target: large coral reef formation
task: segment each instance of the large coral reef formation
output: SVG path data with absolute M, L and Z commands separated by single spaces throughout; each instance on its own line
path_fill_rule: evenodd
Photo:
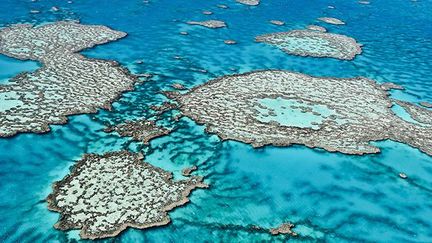
M 120 39 L 126 36 L 125 32 L 116 31 L 104 26 L 94 25 L 84 25 L 74 22 L 57 22 L 36 27 L 26 24 L 14 25 L 0 30 L 0 53 L 22 60 L 35 60 L 42 64 L 42 68 L 30 73 L 23 73 L 13 78 L 6 84 L 0 86 L 0 101 L 2 105 L 0 109 L 0 137 L 6 137 L 25 132 L 43 133 L 50 130 L 49 125 L 66 123 L 68 115 L 96 112 L 98 108 L 111 109 L 111 103 L 124 91 L 132 90 L 137 78 L 130 74 L 128 70 L 119 66 L 117 62 L 87 58 L 78 53 L 81 50 Z

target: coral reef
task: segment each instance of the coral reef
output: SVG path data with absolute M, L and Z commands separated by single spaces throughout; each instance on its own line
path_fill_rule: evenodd
M 251 6 L 255 6 L 259 5 L 260 1 L 258 0 L 236 0 L 237 2 L 242 4 Z
M 169 134 L 171 131 L 162 127 L 157 126 L 154 121 L 145 120 L 145 119 L 134 121 L 127 121 L 124 123 L 115 126 L 111 126 L 105 129 L 105 132 L 111 132 L 116 131 L 120 136 L 124 136 L 131 137 L 137 141 L 141 141 L 145 144 L 148 144 L 150 140 L 162 136 Z
M 317 19 L 319 20 L 326 23 L 336 25 L 346 25 L 344 24 L 346 23 L 341 20 L 336 18 L 330 17 L 321 17 Z
M 313 25 L 308 25 L 306 28 L 306 29 L 314 31 L 323 32 L 327 32 L 326 28 L 322 27 L 323 26 Z
M 432 110 L 427 109 L 405 101 L 395 100 L 396 103 L 405 109 L 408 113 L 415 121 L 428 125 L 432 125 Z
M 31 132 L 40 133 L 50 131 L 49 124 L 66 124 L 68 115 L 87 113 L 95 113 L 98 108 L 111 109 L 111 104 L 124 91 L 132 90 L 134 83 L 139 80 L 115 62 L 87 58 L 77 53 L 81 50 L 122 38 L 126 33 L 112 30 L 104 26 L 88 25 L 82 25 L 75 22 L 57 22 L 36 27 L 29 25 L 14 25 L 0 30 L 0 53 L 22 60 L 35 60 L 42 63 L 42 67 L 34 72 L 21 74 L 13 78 L 6 84 L 0 86 L 0 102 L 4 104 L 0 109 L 0 137 L 10 136 L 23 132 Z
M 323 57 L 329 57 L 344 60 L 350 60 L 354 59 L 356 55 L 361 54 L 361 45 L 357 43 L 354 39 L 344 35 L 329 33 L 307 30 L 293 30 L 293 31 L 268 34 L 257 36 L 256 41 L 277 46 L 280 49 L 289 54 L 302 56 Z
M 75 166 L 69 175 L 53 185 L 53 192 L 47 198 L 49 209 L 60 213 L 61 217 L 55 227 L 62 230 L 81 229 L 80 236 L 84 239 L 94 239 L 115 236 L 128 227 L 132 227 L 141 229 L 168 224 L 170 220 L 167 212 L 189 201 L 187 197 L 193 189 L 208 187 L 202 181 L 202 177 L 191 177 L 186 180 L 173 181 L 170 173 L 142 161 L 142 155 L 125 151 L 119 151 L 102 155 L 86 154 Z
M 284 223 L 282 224 L 276 228 L 272 228 L 269 230 L 272 235 L 284 234 L 288 234 L 293 236 L 297 236 L 297 233 L 293 232 L 292 229 L 295 225 L 291 223 Z
M 198 25 L 203 26 L 209 28 L 222 28 L 227 26 L 225 22 L 218 20 L 208 20 L 206 21 L 188 21 L 187 24 L 192 25 Z
M 182 170 L 182 174 L 183 176 L 187 176 L 187 177 L 191 175 L 192 172 L 198 169 L 197 166 L 193 166 L 191 167 L 185 168 Z
M 277 20 L 270 20 L 269 22 L 272 24 L 276 25 L 281 26 L 285 24 L 283 21 Z
M 271 144 L 277 146 L 289 146 L 293 144 L 302 144 L 312 148 L 322 148 L 331 152 L 335 151 L 348 154 L 356 154 L 379 153 L 379 148 L 370 144 L 370 141 L 391 140 L 407 144 L 420 150 L 432 156 L 432 129 L 408 122 L 397 116 L 391 109 L 393 102 L 388 96 L 388 92 L 375 82 L 363 77 L 349 78 L 314 77 L 299 73 L 275 70 L 265 70 L 233 75 L 223 76 L 191 89 L 188 93 L 166 92 L 167 96 L 178 101 L 180 109 L 184 115 L 191 118 L 200 124 L 205 124 L 207 132 L 216 134 L 223 139 L 235 140 L 250 144 L 255 147 L 259 147 Z

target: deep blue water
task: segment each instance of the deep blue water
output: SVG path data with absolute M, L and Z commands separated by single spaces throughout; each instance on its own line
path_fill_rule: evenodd
M 258 7 L 248 7 L 231 1 L 165 0 L 141 1 L 99 0 L 89 1 L 75 0 L 70 5 L 67 1 L 51 0 L 27 1 L 0 0 L 0 25 L 29 22 L 37 24 L 64 19 L 80 20 L 83 24 L 100 24 L 129 33 L 125 39 L 84 51 L 84 56 L 116 60 L 135 73 L 151 73 L 158 74 L 151 81 L 138 85 L 134 91 L 126 93 L 114 105 L 114 111 L 101 111 L 97 114 L 72 116 L 68 124 L 53 127 L 53 131 L 43 135 L 23 134 L 7 139 L 0 139 L 0 242 L 18 242 L 73 241 L 78 239 L 77 231 L 61 232 L 52 228 L 59 215 L 48 211 L 44 199 L 51 191 L 51 182 L 63 178 L 76 159 L 89 152 L 101 153 L 126 148 L 134 151 L 143 150 L 146 154 L 146 161 L 173 172 L 176 178 L 181 178 L 180 169 L 192 165 L 199 165 L 199 174 L 204 175 L 211 188 L 193 192 L 190 203 L 171 212 L 172 223 L 168 226 L 142 230 L 129 229 L 111 241 L 116 242 L 230 241 L 301 241 L 432 242 L 432 158 L 406 145 L 388 141 L 376 143 L 382 150 L 381 154 L 362 156 L 350 156 L 297 146 L 286 148 L 267 147 L 258 149 L 236 142 L 220 142 L 216 136 L 204 133 L 204 128 L 187 119 L 173 123 L 168 113 L 162 123 L 177 130 L 173 134 L 153 140 L 149 147 L 103 132 L 104 124 L 115 124 L 127 119 L 150 118 L 154 115 L 148 106 L 162 103 L 166 99 L 158 92 L 177 82 L 192 87 L 220 75 L 262 69 L 283 69 L 303 72 L 311 75 L 345 77 L 364 76 L 381 82 L 390 81 L 404 86 L 406 90 L 392 92 L 392 96 L 403 100 L 432 102 L 432 44 L 432 1 L 422 0 L 372 1 L 370 5 L 362 5 L 353 0 L 313 1 L 263 0 Z M 364 45 L 362 54 L 352 61 L 341 61 L 325 58 L 309 58 L 290 56 L 271 46 L 254 42 L 254 37 L 259 34 L 303 28 L 310 24 L 321 24 L 332 32 L 349 35 Z M 38 63 L 18 61 L 0 56 L 0 84 L 4 83 L 20 71 L 32 71 L 38 67 Z M 293 239 L 285 236 L 272 237 L 265 233 L 252 231 L 249 226 L 274 227 L 285 221 L 293 221 L 300 236 Z M 227 22 L 228 28 L 214 30 L 185 25 L 186 20 L 220 19 Z M 333 26 L 319 23 L 316 19 L 323 16 L 337 17 L 345 21 L 346 26 Z M 276 26 L 269 23 L 271 19 L 284 20 L 286 26 Z M 226 39 L 235 39 L 239 44 L 229 46 L 222 43 Z M 397 174 L 402 171 L 410 177 L 402 181 Z M 215 6 L 222 3 L 228 5 L 230 9 L 220 9 Z M 202 15 L 203 10 L 214 11 L 212 16 Z M 60 12 L 50 11 L 51 6 L 59 6 Z M 30 14 L 31 9 L 41 10 L 41 14 Z M 189 36 L 180 35 L 179 31 L 189 31 Z M 136 60 L 143 60 L 144 64 L 136 64 Z

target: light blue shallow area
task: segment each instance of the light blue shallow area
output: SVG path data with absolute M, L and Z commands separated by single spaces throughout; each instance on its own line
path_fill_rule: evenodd
M 100 0 L 92 1 L 76 0 L 72 2 L 50 0 L 28 1 L 0 0 L 0 26 L 20 22 L 41 24 L 52 21 L 68 19 L 80 20 L 83 24 L 101 24 L 129 33 L 125 39 L 86 50 L 83 54 L 89 57 L 117 60 L 135 73 L 156 73 L 152 81 L 138 85 L 134 91 L 124 94 L 111 111 L 101 111 L 97 114 L 73 116 L 66 125 L 54 126 L 52 132 L 45 134 L 23 134 L 0 141 L 0 242 L 70 242 L 77 239 L 77 231 L 61 232 L 52 227 L 60 215 L 47 210 L 44 199 L 51 191 L 51 182 L 62 179 L 68 172 L 70 166 L 85 153 L 101 153 L 125 148 L 135 151 L 144 151 L 148 162 L 173 172 L 175 178 L 181 178 L 181 168 L 198 164 L 199 170 L 195 173 L 203 175 L 210 189 L 193 191 L 190 203 L 171 212 L 172 223 L 166 226 L 144 230 L 129 229 L 108 242 L 205 242 L 273 241 L 384 242 L 432 242 L 432 158 L 406 145 L 387 141 L 376 143 L 383 150 L 380 154 L 361 156 L 350 156 L 297 146 L 286 148 L 266 147 L 254 150 L 250 145 L 229 141 L 222 142 L 214 135 L 205 133 L 204 128 L 185 118 L 177 122 L 171 122 L 168 113 L 162 123 L 177 129 L 172 134 L 152 141 L 149 147 L 103 132 L 105 125 L 155 115 L 148 106 L 160 104 L 167 99 L 157 92 L 170 89 L 172 83 L 181 83 L 189 88 L 222 75 L 261 69 L 283 69 L 321 76 L 349 77 L 364 76 L 380 82 L 390 81 L 405 86 L 405 91 L 391 91 L 392 97 L 403 100 L 432 102 L 431 56 L 432 28 L 432 1 L 372 1 L 368 6 L 345 0 L 308 0 L 304 1 L 264 0 L 258 7 L 248 7 L 231 1 L 155 0 L 146 3 L 141 0 Z M 309 58 L 287 55 L 276 47 L 254 42 L 254 37 L 261 34 L 304 28 L 310 24 L 320 24 L 332 32 L 348 35 L 364 45 L 363 52 L 352 61 L 343 61 L 327 58 Z M 36 66 L 0 56 L 0 80 L 10 79 L 21 71 L 33 71 Z M 263 231 L 253 231 L 251 225 L 273 227 L 287 221 L 293 222 L 300 236 L 293 238 L 282 236 L 273 237 Z M 213 30 L 184 24 L 187 20 L 221 19 L 227 22 L 229 28 Z M 325 16 L 336 17 L 346 22 L 346 26 L 335 26 L 322 23 L 315 19 Z M 269 23 L 271 19 L 284 20 L 285 26 L 276 26 Z M 227 45 L 222 42 L 227 39 L 237 40 L 238 45 Z M 400 171 L 408 175 L 407 181 L 399 178 Z M 216 4 L 227 4 L 229 9 L 219 9 Z M 59 6 L 60 12 L 50 12 L 52 6 Z M 210 16 L 202 15 L 203 10 L 215 12 Z M 40 10 L 41 14 L 30 14 L 31 9 Z M 179 31 L 189 31 L 189 36 L 180 35 Z M 143 60 L 143 64 L 137 64 L 136 60 Z
M 332 48 L 331 43 L 326 39 L 321 38 L 305 37 L 293 37 L 291 36 L 284 39 L 285 43 L 277 45 L 281 48 L 284 48 L 284 50 L 287 50 L 292 53 L 309 53 L 322 56 L 337 56 L 340 54 L 338 49 Z
M 37 62 L 31 61 L 22 61 L 12 58 L 0 54 L 0 84 L 7 84 L 10 78 L 15 76 L 22 72 L 27 71 L 33 71 L 40 67 Z
M 413 119 L 409 113 L 401 106 L 397 104 L 393 104 L 392 108 L 391 108 L 394 113 L 404 120 L 408 122 L 413 123 L 417 125 L 423 126 L 426 124 L 423 124 Z
M 295 100 L 289 100 L 278 97 L 274 99 L 267 98 L 259 100 L 258 102 L 262 107 L 257 107 L 258 115 L 257 119 L 262 122 L 268 123 L 273 121 L 277 122 L 281 125 L 286 126 L 290 126 L 304 128 L 309 128 L 318 129 L 323 120 L 329 116 L 336 113 L 323 105 L 310 105 L 301 103 Z

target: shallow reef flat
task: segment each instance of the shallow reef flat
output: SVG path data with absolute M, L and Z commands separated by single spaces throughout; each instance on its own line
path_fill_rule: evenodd
M 294 31 L 274 33 L 257 36 L 255 40 L 258 42 L 274 45 L 289 54 L 301 56 L 323 57 L 327 57 L 345 60 L 350 60 L 354 59 L 356 55 L 361 54 L 362 51 L 361 46 L 355 39 L 344 35 L 308 30 L 292 30 Z
M 132 227 L 141 229 L 168 224 L 170 219 L 166 212 L 189 201 L 187 197 L 192 190 L 199 187 L 204 188 L 208 186 L 202 182 L 202 177 L 191 176 L 187 180 L 173 181 L 172 174 L 150 164 L 142 161 L 143 157 L 141 153 L 132 153 L 125 151 L 107 153 L 103 155 L 87 154 L 76 164 L 69 175 L 53 185 L 53 193 L 47 197 L 49 209 L 60 213 L 61 217 L 55 227 L 62 230 L 81 229 L 80 236 L 84 239 L 94 239 L 115 236 L 128 227 Z
M 327 29 L 321 26 L 315 25 L 308 25 L 306 28 L 309 30 L 323 32 L 327 32 Z
M 170 130 L 164 128 L 156 125 L 154 121 L 150 121 L 145 119 L 134 121 L 127 121 L 121 124 L 114 126 L 110 126 L 104 131 L 109 132 L 117 132 L 121 136 L 125 136 L 132 137 L 134 140 L 143 142 L 144 144 L 148 144 L 150 140 L 162 136 L 169 134 Z
M 386 83 L 381 83 L 381 88 L 387 91 L 394 89 L 395 90 L 404 90 L 404 87 L 401 86 L 392 82 L 384 82 Z
M 326 23 L 336 25 L 345 25 L 345 22 L 339 19 L 331 17 L 321 17 L 317 19 L 319 20 Z
M 427 108 L 432 108 L 432 103 L 426 102 L 420 102 L 420 105 Z
M 397 100 L 394 101 L 399 105 L 404 108 L 411 117 L 411 118 L 420 123 L 427 125 L 432 125 L 432 111 L 422 107 L 409 102 Z
M 224 140 L 229 139 L 248 143 L 255 147 L 259 147 L 267 145 L 284 146 L 289 146 L 293 144 L 302 144 L 312 148 L 322 148 L 328 151 L 355 154 L 379 153 L 379 148 L 370 144 L 370 141 L 391 140 L 407 144 L 420 150 L 432 156 L 432 145 L 431 128 L 407 122 L 395 114 L 391 109 L 393 104 L 386 89 L 372 80 L 363 77 L 349 78 L 314 77 L 299 73 L 276 70 L 265 70 L 233 75 L 223 76 L 191 89 L 188 93 L 166 92 L 169 97 L 179 102 L 179 108 L 184 115 L 191 118 L 200 124 L 206 124 L 206 132 L 218 134 Z
M 258 0 L 235 0 L 239 3 L 246 5 L 252 6 L 256 6 L 260 4 L 260 1 Z
M 291 229 L 296 226 L 295 225 L 291 223 L 287 222 L 289 223 L 284 223 L 279 226 L 275 228 L 272 228 L 268 231 L 273 235 L 284 234 L 288 234 L 292 236 L 297 236 L 297 233 L 296 233 Z
M 110 109 L 113 101 L 124 91 L 132 90 L 137 78 L 129 73 L 126 69 L 121 67 L 115 62 L 87 58 L 77 53 L 84 49 L 116 40 L 125 37 L 126 33 L 113 30 L 105 26 L 91 25 L 84 25 L 74 22 L 57 22 L 36 27 L 29 25 L 14 25 L 0 30 L 0 53 L 22 60 L 36 60 L 42 64 L 42 68 L 30 73 L 23 73 L 13 78 L 6 84 L 0 86 L 0 102 L 5 105 L 0 106 L 0 137 L 7 137 L 22 132 L 31 132 L 40 133 L 50 131 L 49 124 L 66 124 L 68 115 L 96 112 L 98 108 Z
M 224 21 L 216 20 L 208 20 L 206 21 L 188 21 L 187 24 L 192 25 L 199 25 L 205 27 L 214 29 L 219 28 L 223 28 L 227 26 L 225 22 Z
M 274 25 L 280 26 L 285 25 L 285 22 L 278 20 L 270 20 L 269 22 Z

